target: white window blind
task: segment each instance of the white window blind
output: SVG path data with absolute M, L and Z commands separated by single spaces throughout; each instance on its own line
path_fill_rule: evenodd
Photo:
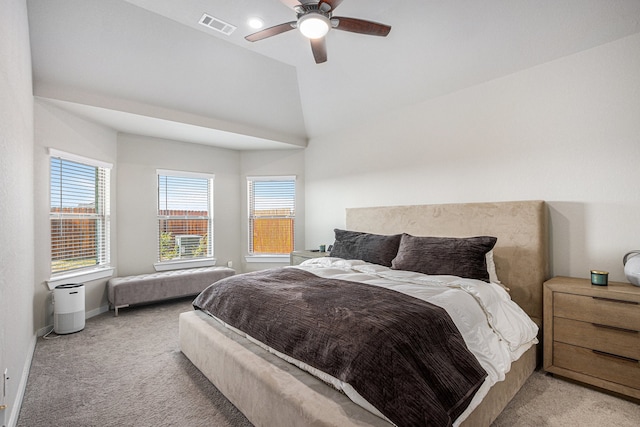
M 213 258 L 213 176 L 186 172 L 158 171 L 158 251 L 157 258 L 159 262 L 166 262 L 186 260 Z
M 110 264 L 110 164 L 50 150 L 50 216 L 51 238 L 51 265 L 52 275 L 106 266 Z
M 279 254 L 288 254 L 294 250 L 295 207 L 296 181 L 294 176 L 278 176 L 274 177 L 247 177 L 248 188 L 249 244 L 249 254 L 256 255 Z

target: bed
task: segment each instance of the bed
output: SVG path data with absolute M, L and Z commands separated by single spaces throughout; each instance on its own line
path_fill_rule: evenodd
M 227 398 L 256 426 L 388 426 L 393 424 L 355 403 L 344 394 L 307 372 L 287 362 L 256 343 L 226 327 L 219 321 L 199 310 L 180 315 L 180 349 Z M 405 233 L 412 236 L 439 236 L 450 237 L 493 236 L 498 238 L 492 250 L 496 276 L 508 289 L 511 297 L 540 327 L 542 316 L 542 283 L 547 277 L 548 266 L 547 247 L 547 209 L 543 201 L 520 201 L 516 202 L 405 206 L 346 209 L 346 230 L 389 235 Z M 538 348 L 533 345 L 512 363 L 504 381 L 497 382 L 486 392 L 486 396 L 460 419 L 455 420 L 454 425 L 471 426 L 489 426 L 536 368 Z M 334 262 L 329 259 L 312 262 Z

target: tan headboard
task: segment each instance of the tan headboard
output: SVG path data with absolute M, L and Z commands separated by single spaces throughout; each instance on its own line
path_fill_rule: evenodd
M 511 296 L 539 326 L 542 321 L 542 284 L 548 277 L 548 244 L 547 209 L 544 201 L 515 201 L 510 202 L 425 205 L 358 208 L 347 208 L 346 213 L 346 227 L 350 230 L 382 234 L 408 233 L 417 236 L 462 237 L 485 235 L 497 237 L 494 256 L 498 278 L 511 289 Z

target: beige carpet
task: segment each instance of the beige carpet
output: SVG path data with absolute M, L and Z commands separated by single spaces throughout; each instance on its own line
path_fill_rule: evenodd
M 113 317 L 113 311 L 88 319 L 84 330 L 53 339 L 38 341 L 17 426 L 31 427 L 54 426 L 140 426 L 251 426 L 244 416 L 200 373 L 180 351 L 178 345 L 178 314 L 191 309 L 190 300 L 120 310 L 119 317 Z
M 640 405 L 573 383 L 547 375 L 540 371 L 536 371 L 493 424 L 494 427 L 529 426 L 570 427 L 635 427 L 640 426 Z
M 111 312 L 89 319 L 83 331 L 49 340 L 38 340 L 18 424 L 24 427 L 61 426 L 197 426 L 243 427 L 251 425 L 188 360 L 178 349 L 178 314 L 191 308 L 190 299 L 121 310 L 118 318 Z M 636 404 L 536 372 L 495 423 L 494 426 L 620 426 L 637 427 L 640 423 L 640 406 Z

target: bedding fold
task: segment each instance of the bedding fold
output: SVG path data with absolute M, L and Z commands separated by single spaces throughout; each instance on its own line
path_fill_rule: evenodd
M 224 279 L 210 286 L 195 299 L 193 305 L 276 350 L 310 365 L 352 386 L 356 391 L 397 426 L 449 426 L 465 410 L 488 374 L 468 349 L 457 327 L 443 308 L 422 300 L 386 288 L 344 280 L 323 278 L 303 269 L 283 268 L 238 275 Z

